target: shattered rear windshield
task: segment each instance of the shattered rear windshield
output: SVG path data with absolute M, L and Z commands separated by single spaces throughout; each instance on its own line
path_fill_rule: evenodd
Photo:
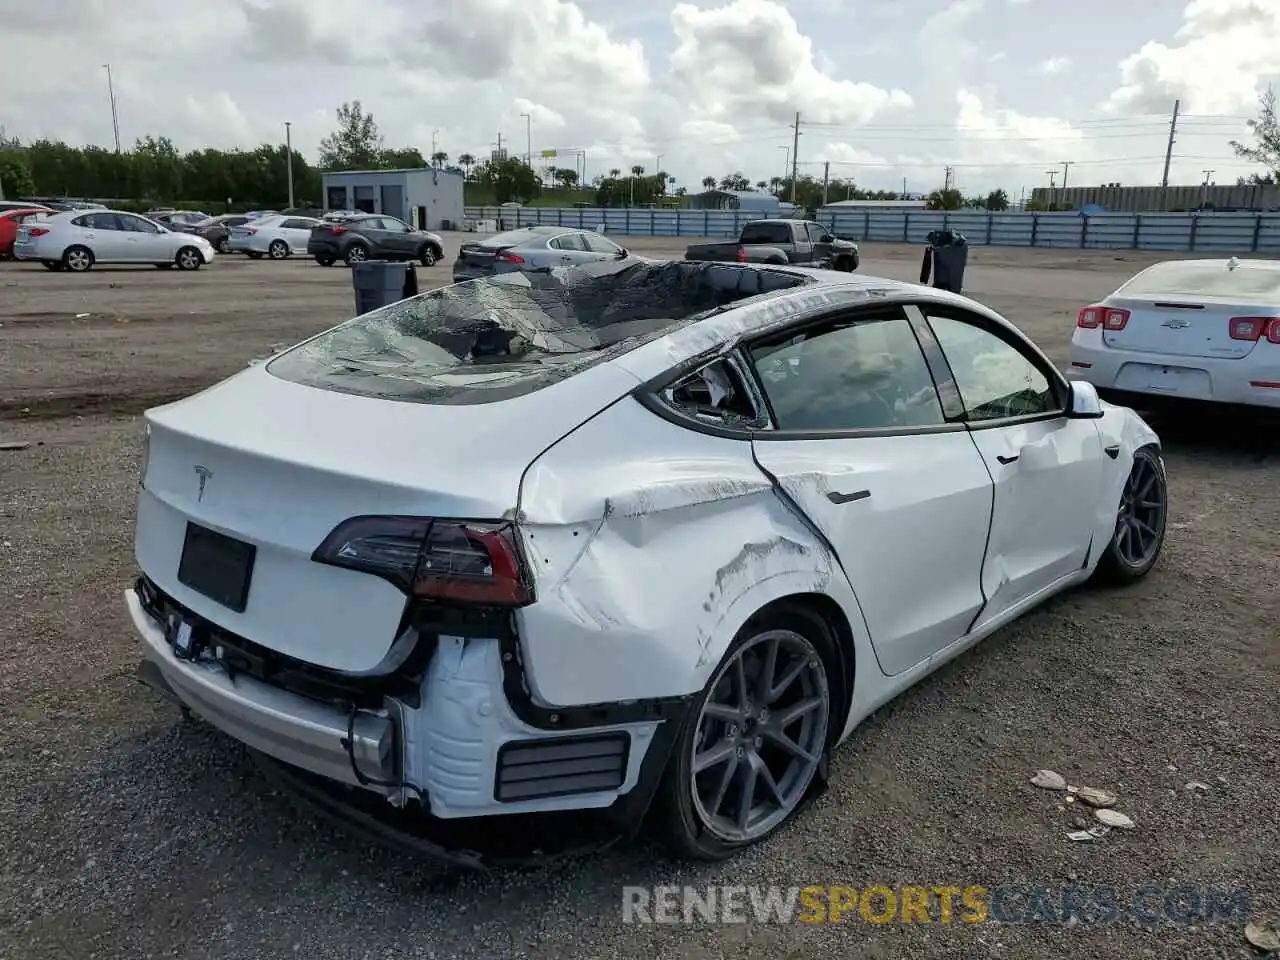
M 813 282 L 808 277 L 727 264 L 676 262 L 621 263 L 606 261 L 563 270 L 508 274 L 444 287 L 357 317 L 282 354 L 267 364 L 269 373 L 294 383 L 361 396 L 436 404 L 470 404 L 496 401 L 528 394 L 608 360 L 709 313 L 748 298 Z

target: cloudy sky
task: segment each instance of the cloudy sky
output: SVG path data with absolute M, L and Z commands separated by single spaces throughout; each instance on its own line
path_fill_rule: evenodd
M 1173 182 L 1230 181 L 1255 169 L 1234 159 L 1228 140 L 1249 137 L 1243 121 L 1255 113 L 1258 92 L 1280 71 L 1280 0 L 788 0 L 659 0 L 203 0 L 0 0 L 0 122 L 11 136 L 111 145 L 111 121 L 104 63 L 111 61 L 124 141 L 149 133 L 169 136 L 183 149 L 279 142 L 290 120 L 295 146 L 312 157 L 340 102 L 358 98 L 374 114 L 387 144 L 485 155 L 500 135 L 515 153 L 527 150 L 525 113 L 531 116 L 532 149 L 585 149 L 589 177 L 613 167 L 663 168 L 692 189 L 705 176 L 741 171 L 754 181 L 782 174 L 795 110 L 802 116 L 799 158 L 803 171 L 855 178 L 863 186 L 921 191 L 940 186 L 947 164 L 966 193 L 1002 186 L 1015 196 L 1070 160 L 1069 183 L 1158 183 L 1173 101 L 1181 97 L 1183 115 L 1173 162 Z

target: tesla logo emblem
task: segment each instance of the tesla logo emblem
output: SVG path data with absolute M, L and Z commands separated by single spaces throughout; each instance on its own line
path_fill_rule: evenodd
M 1190 326 L 1190 321 L 1178 318 L 1173 318 L 1163 322 L 1162 326 L 1172 329 L 1182 329 Z
M 205 494 L 207 482 L 213 476 L 213 472 L 207 468 L 201 465 L 195 465 L 193 468 L 198 478 L 199 483 L 197 501 L 201 502 Z

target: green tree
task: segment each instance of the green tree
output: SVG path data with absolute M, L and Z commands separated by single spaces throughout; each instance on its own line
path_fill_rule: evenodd
M 486 164 L 477 171 L 477 180 L 490 189 L 495 202 L 499 204 L 511 201 L 528 201 L 538 196 L 541 192 L 541 183 L 537 172 L 517 157 Z
M 702 179 L 701 183 L 705 190 L 714 190 L 717 182 L 715 177 L 711 176 L 707 176 Z
M 11 198 L 34 195 L 37 191 L 31 173 L 22 156 L 15 152 L 7 151 L 0 155 L 0 197 Z
M 381 153 L 377 165 L 385 169 L 406 169 L 427 167 L 427 163 L 422 153 L 417 148 L 408 147 L 395 149 L 384 149 Z
M 464 172 L 464 179 L 470 180 L 471 176 L 471 172 L 477 161 L 475 156 L 469 153 L 463 153 L 457 159 L 458 164 L 461 166 Z
M 359 99 L 347 103 L 343 103 L 337 110 L 338 127 L 334 132 L 322 139 L 320 146 L 320 167 L 326 170 L 346 170 L 375 169 L 382 165 L 383 141 L 372 114 L 364 111 Z
M 449 158 L 447 152 L 443 151 L 436 151 L 431 156 L 431 165 L 438 168 L 446 166 Z
M 555 180 L 559 182 L 562 187 L 569 189 L 575 188 L 579 180 L 577 171 L 571 168 L 556 168 L 553 174 Z
M 931 192 L 926 200 L 928 210 L 956 210 L 961 209 L 964 203 L 964 198 L 960 191 L 955 189 L 942 189 Z
M 1008 196 L 1005 190 L 998 188 L 989 193 L 985 199 L 983 204 L 986 210 L 993 212 L 1004 211 L 1008 210 L 1010 205 Z
M 1259 114 L 1247 124 L 1255 139 L 1255 144 L 1250 146 L 1235 140 L 1229 142 L 1238 157 L 1266 167 L 1271 183 L 1280 178 L 1280 123 L 1276 111 L 1276 93 L 1271 85 L 1259 97 Z

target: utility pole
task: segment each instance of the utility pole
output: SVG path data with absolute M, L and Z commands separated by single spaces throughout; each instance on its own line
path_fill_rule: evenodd
M 784 150 L 784 175 L 782 179 L 784 184 L 790 173 L 790 147 L 785 145 L 778 148 Z
M 526 165 L 532 167 L 531 129 L 531 114 L 525 113 L 520 115 L 526 122 Z
M 291 140 L 291 122 L 285 122 L 286 134 L 287 183 L 288 189 L 288 205 L 289 209 L 293 209 L 295 204 Z
M 658 184 L 660 189 L 660 195 L 665 197 L 667 186 L 667 178 L 662 168 L 662 155 L 658 154 L 655 158 L 656 163 L 655 168 L 655 175 L 661 174 L 661 182 Z
M 103 65 L 107 72 L 110 102 L 114 137 L 115 149 L 116 153 L 121 153 L 121 148 L 118 117 L 117 101 L 115 96 L 111 68 L 109 63 Z
M 908 200 L 909 198 L 907 186 L 907 178 L 903 177 L 902 200 Z
M 791 153 L 791 202 L 794 207 L 796 202 L 797 196 L 798 141 L 800 134 L 801 113 L 798 110 L 795 115 L 793 142 Z
M 1203 210 L 1206 204 L 1207 189 L 1210 185 L 1211 177 L 1215 171 L 1211 169 L 1201 171 L 1205 176 L 1204 180 L 1202 184 L 1200 200 L 1200 208 Z
M 1073 165 L 1074 161 L 1063 161 L 1063 175 L 1062 188 L 1064 192 L 1067 188 L 1068 180 L 1068 175 L 1070 166 Z
M 1175 99 L 1170 126 L 1161 184 L 1161 210 L 1167 210 L 1167 195 L 1170 165 L 1175 139 L 1180 106 L 1180 99 Z
M 822 205 L 826 207 L 828 199 L 829 172 L 830 164 L 831 162 L 827 161 L 824 164 L 823 184 L 822 197 Z
M 944 192 L 951 189 L 954 170 L 952 166 L 948 165 L 944 167 Z
M 1057 170 L 1050 170 L 1045 172 L 1049 176 L 1051 193 L 1050 210 L 1056 210 L 1057 204 L 1057 189 L 1056 180 Z
M 430 165 L 434 167 L 436 166 L 435 156 L 438 150 L 439 129 L 432 130 L 432 137 L 431 156 L 429 159 Z
M 497 154 L 501 159 L 502 151 L 502 134 L 500 130 L 497 137 Z M 433 132 L 433 145 L 435 135 Z

